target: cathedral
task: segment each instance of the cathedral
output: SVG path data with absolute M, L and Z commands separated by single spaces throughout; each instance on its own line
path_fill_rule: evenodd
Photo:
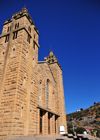
M 50 51 L 48 56 L 44 58 L 44 61 L 38 61 L 38 50 L 40 46 L 38 45 L 39 32 L 34 23 L 34 22 L 28 12 L 28 10 L 24 7 L 18 12 L 12 15 L 12 17 L 4 22 L 3 27 L 2 33 L 0 36 L 0 140 L 13 136 L 18 135 L 50 135 L 61 134 L 60 129 L 63 126 L 64 133 L 67 133 L 66 115 L 65 110 L 64 92 L 63 87 L 62 69 L 56 57 L 53 53 L 53 51 Z

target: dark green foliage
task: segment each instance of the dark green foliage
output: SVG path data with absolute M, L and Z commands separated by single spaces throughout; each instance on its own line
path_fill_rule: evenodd
M 96 124 L 100 126 L 100 121 L 97 121 Z
M 71 134 L 73 134 L 73 130 L 72 129 L 68 129 L 68 133 Z
M 100 137 L 100 129 L 93 129 L 93 132 L 97 131 L 97 135 L 96 133 L 97 137 Z
M 83 111 L 83 108 L 79 109 L 82 111 Z
M 97 102 L 94 102 L 94 106 L 96 103 Z
M 100 137 L 100 130 L 97 130 L 97 137 Z
M 67 124 L 67 126 L 69 129 L 72 128 L 72 124 Z
M 69 134 L 73 134 L 72 125 L 73 124 L 67 124 L 68 132 Z
M 92 124 L 96 123 L 96 120 L 95 120 L 91 122 L 89 123 Z
M 100 107 L 98 107 L 98 110 L 100 110 Z
M 77 133 L 83 134 L 84 131 L 86 131 L 86 129 L 82 127 L 77 127 L 75 130 L 76 134 Z
M 96 123 L 96 120 L 94 120 L 94 123 Z

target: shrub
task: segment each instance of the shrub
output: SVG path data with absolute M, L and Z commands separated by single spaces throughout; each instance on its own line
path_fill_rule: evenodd
M 86 129 L 82 127 L 77 127 L 75 130 L 76 134 L 77 133 L 83 134 L 84 131 L 86 131 Z
M 73 134 L 73 130 L 72 129 L 68 129 L 68 133 L 71 134 Z
M 97 130 L 97 137 L 100 137 L 100 130 Z
M 100 121 L 97 121 L 96 124 L 99 125 L 100 125 Z
M 94 106 L 96 103 L 97 102 L 94 102 Z
M 68 129 L 72 128 L 72 124 L 67 124 Z
M 98 107 L 98 110 L 100 110 L 100 107 Z
M 83 108 L 79 109 L 82 111 L 83 111 Z

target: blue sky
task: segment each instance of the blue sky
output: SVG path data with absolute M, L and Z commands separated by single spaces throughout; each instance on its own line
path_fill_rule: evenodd
M 45 56 L 48 56 L 48 53 L 51 47 L 59 62 L 62 67 L 63 71 L 64 92 L 65 100 L 66 113 L 70 113 L 80 109 L 81 108 L 85 109 L 91 106 L 95 102 L 100 102 L 100 0 L 0 0 L 0 34 L 1 34 L 4 21 L 10 18 L 15 13 L 19 11 L 23 8 L 23 5 L 26 5 L 26 7 L 40 33 L 39 42 L 40 46 L 39 51 L 39 60 L 43 61 Z

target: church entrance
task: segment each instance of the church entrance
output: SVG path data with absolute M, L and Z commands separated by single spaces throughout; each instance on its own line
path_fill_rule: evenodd
M 39 119 L 40 117 L 39 128 L 40 128 L 39 131 L 40 131 L 39 134 L 42 135 L 43 122 L 43 117 L 42 119 L 43 113 L 44 112 L 40 110 L 40 115 Z
M 39 118 L 37 118 L 38 120 L 38 124 L 37 122 L 38 128 L 38 134 L 42 135 L 47 134 L 52 134 L 53 133 L 58 134 L 58 121 L 57 120 L 59 116 L 60 115 L 56 114 L 50 110 L 41 106 L 38 105 L 37 108 L 39 109 L 38 114 L 39 112 L 38 116 L 39 114 Z

